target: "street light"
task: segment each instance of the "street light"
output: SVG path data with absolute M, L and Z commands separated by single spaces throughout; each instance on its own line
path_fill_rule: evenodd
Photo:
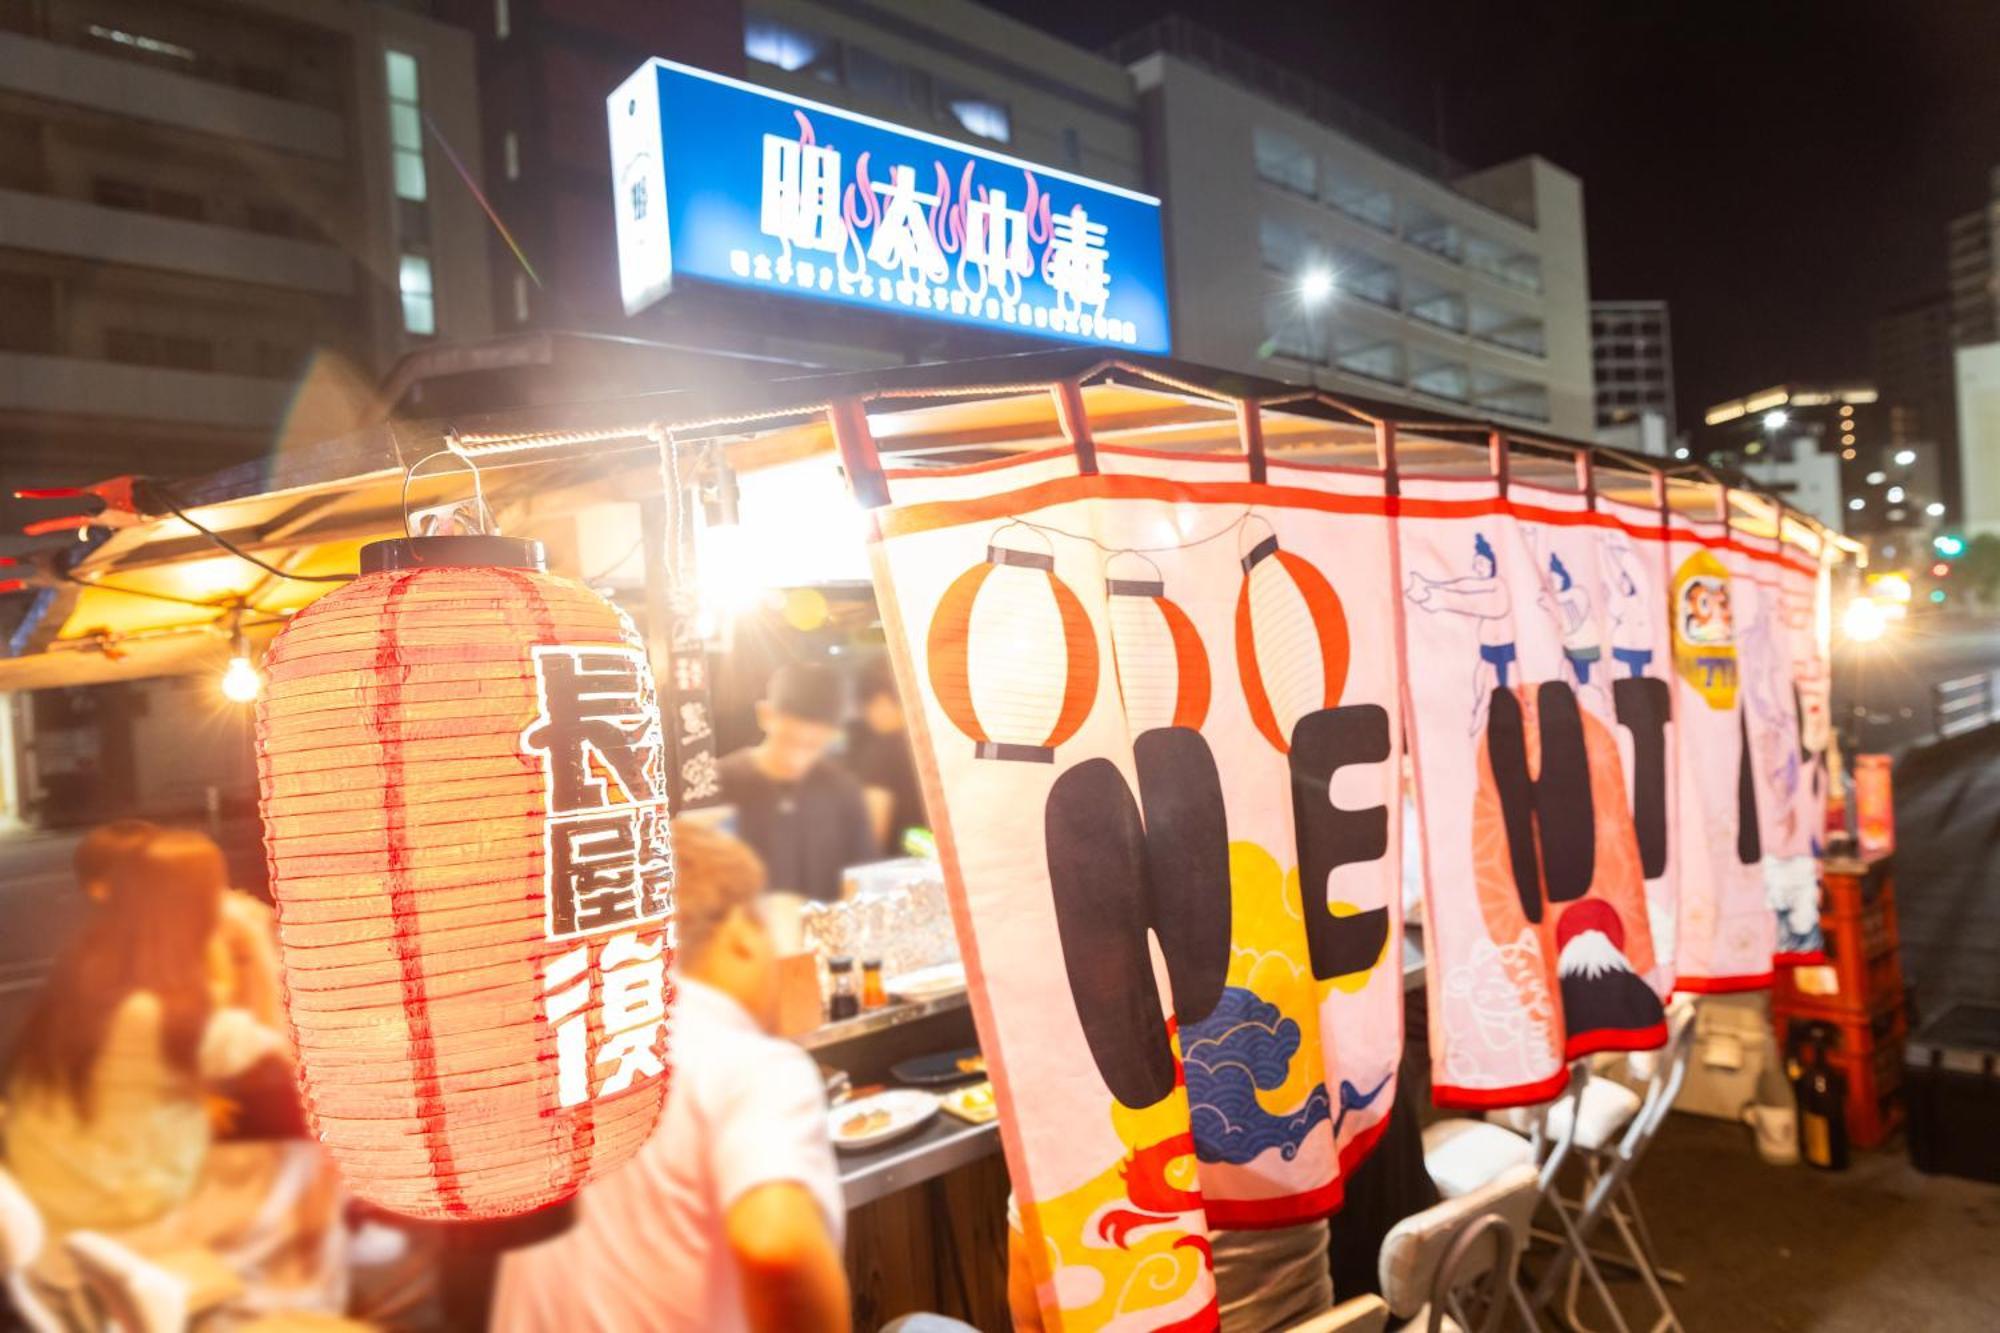
M 1887 491 L 1885 497 L 1892 504 L 1901 502 L 1905 497 L 1904 487 L 1898 486 L 1891 486 Z
M 1917 456 L 1915 451 L 1910 449 L 1904 449 L 1896 452 L 1892 459 L 1898 466 L 1909 466 L 1915 462 Z
M 1332 269 L 1316 265 L 1304 271 L 1300 278 L 1298 288 L 1301 301 L 1309 308 L 1320 306 L 1331 297 L 1336 287 L 1336 277 Z
M 1929 517 L 1942 517 L 1946 511 L 1946 506 L 1941 502 L 1934 501 L 1926 505 L 1925 512 Z
M 1782 428 L 1789 422 L 1789 413 L 1782 409 L 1775 409 L 1764 414 L 1762 421 L 1763 428 L 1768 432 L 1773 432 Z
M 1864 498 L 1857 496 L 1849 500 L 1847 506 L 1850 511 L 1859 511 L 1864 509 L 1866 503 Z

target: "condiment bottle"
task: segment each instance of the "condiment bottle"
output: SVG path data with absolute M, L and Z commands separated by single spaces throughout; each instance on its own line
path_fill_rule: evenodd
M 859 1012 L 859 1004 L 855 991 L 853 975 L 853 958 L 845 956 L 836 956 L 826 960 L 832 987 L 828 1005 L 828 1014 L 830 1021 L 839 1021 L 856 1017 Z
M 882 974 L 882 963 L 879 958 L 863 959 L 860 1005 L 863 1010 L 884 1007 L 888 1002 Z

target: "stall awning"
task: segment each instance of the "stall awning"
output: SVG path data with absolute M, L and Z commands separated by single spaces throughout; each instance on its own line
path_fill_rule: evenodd
M 1119 357 L 1078 349 L 840 374 L 792 375 L 440 420 L 402 421 L 191 481 L 133 488 L 130 506 L 109 504 L 78 540 L 42 552 L 28 576 L 33 599 L 0 663 L 0 690 L 32 689 L 209 670 L 226 657 L 232 637 L 267 638 L 290 615 L 336 585 L 325 580 L 353 571 L 361 544 L 404 532 L 406 514 L 464 497 L 469 489 L 462 458 L 477 464 L 488 504 L 507 531 L 553 530 L 556 563 L 579 561 L 576 518 L 663 494 L 665 473 L 682 459 L 745 473 L 835 454 L 834 413 L 857 404 L 881 449 L 908 464 L 960 463 L 1061 444 L 1069 437 L 1052 385 L 1074 385 L 1094 439 L 1154 449 L 1238 452 L 1251 403 L 1268 453 L 1338 465 L 1376 467 L 1386 432 L 1394 431 L 1397 466 L 1407 473 L 1480 474 L 1502 461 L 1517 478 L 1564 486 L 1586 476 L 1606 494 L 1643 502 L 1652 495 L 1685 512 L 1713 512 L 1721 491 L 1696 468 L 1662 478 L 1661 464 L 1515 426 L 1337 395 L 1164 359 Z M 1860 548 L 1763 495 L 1730 491 L 1733 520 L 1772 531 L 1782 522 L 1809 529 L 1856 557 Z

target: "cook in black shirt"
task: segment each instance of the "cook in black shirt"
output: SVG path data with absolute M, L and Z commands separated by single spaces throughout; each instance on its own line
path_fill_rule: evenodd
M 905 832 L 929 825 L 906 726 L 904 712 L 889 658 L 880 654 L 863 665 L 856 675 L 857 716 L 849 722 L 846 761 L 853 774 L 873 793 L 879 793 L 876 824 L 883 856 L 899 855 Z
M 843 711 L 842 682 L 828 667 L 793 662 L 774 673 L 756 710 L 763 741 L 724 757 L 719 766 L 722 798 L 737 809 L 737 835 L 754 849 L 765 863 L 769 888 L 823 901 L 839 899 L 842 871 L 849 866 L 875 860 L 879 855 L 860 783 L 825 754 L 838 733 Z

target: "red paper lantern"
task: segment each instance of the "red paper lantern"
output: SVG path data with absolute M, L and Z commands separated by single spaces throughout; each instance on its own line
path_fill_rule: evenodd
M 356 1194 L 387 1209 L 424 1218 L 493 1219 L 555 1203 L 634 1153 L 654 1125 L 664 1097 L 672 866 L 661 723 L 647 658 L 622 613 L 581 585 L 543 573 L 540 544 L 487 536 L 383 542 L 363 548 L 361 577 L 299 613 L 271 646 L 257 720 L 262 815 L 302 1083 L 312 1122 Z
M 1299 719 L 1311 712 L 1336 706 L 1344 688 L 1351 653 L 1348 626 L 1340 599 L 1324 575 L 1305 559 L 1281 549 L 1268 524 L 1254 517 L 1245 527 L 1246 538 L 1255 539 L 1241 559 L 1245 575 L 1236 607 L 1236 644 L 1238 667 L 1250 713 L 1260 732 L 1280 751 L 1289 753 L 1289 739 Z
M 1142 555 L 1130 551 L 1117 553 L 1107 565 L 1108 620 L 1116 673 L 1130 729 L 1135 733 L 1172 726 L 1200 729 L 1210 703 L 1211 679 L 1207 654 L 1189 615 L 1166 595 L 1161 571 Z
M 1095 629 L 1076 594 L 1054 574 L 1054 557 L 1038 532 L 1016 524 L 993 538 L 986 561 L 962 573 L 943 594 L 928 632 L 927 655 L 931 682 L 940 704 L 954 725 L 974 741 L 979 758 L 1053 763 L 1054 749 L 1076 734 L 1094 703 L 1100 673 Z M 1038 541 L 1043 549 L 1023 549 Z

